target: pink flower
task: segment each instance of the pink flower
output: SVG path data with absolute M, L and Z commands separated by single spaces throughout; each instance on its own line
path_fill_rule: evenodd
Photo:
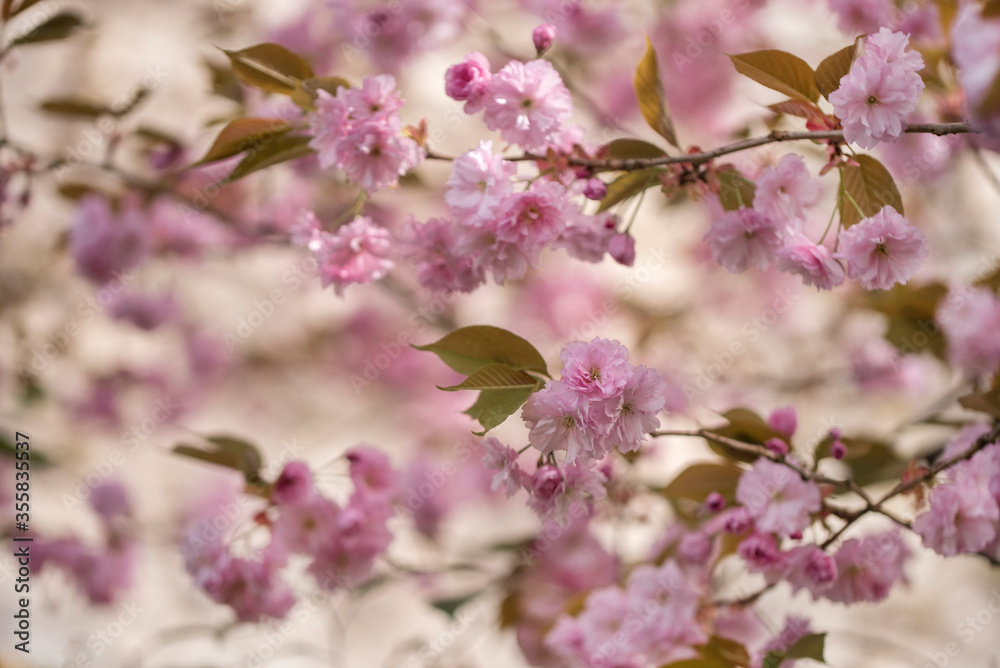
M 130 203 L 119 215 L 114 215 L 107 200 L 95 194 L 89 194 L 82 198 L 74 214 L 69 235 L 71 253 L 81 275 L 96 283 L 103 284 L 117 277 L 120 273 L 137 265 L 145 258 L 149 249 L 148 225 L 141 212 Z
M 552 143 L 564 124 L 569 121 L 573 109 L 571 97 L 559 75 L 549 62 L 544 60 L 535 60 L 525 63 L 513 61 L 502 68 L 493 78 L 486 96 L 484 122 L 490 130 L 498 130 L 505 141 L 521 145 L 526 151 L 543 150 Z
M 797 413 L 794 406 L 787 406 L 776 409 L 770 413 L 767 419 L 768 425 L 790 439 L 795 433 L 797 429 Z
M 398 183 L 398 178 L 413 169 L 424 158 L 424 151 L 413 139 L 400 135 L 398 127 L 371 119 L 358 124 L 335 143 L 334 150 L 336 165 L 344 170 L 349 178 L 370 193 Z
M 382 452 L 370 446 L 358 446 L 349 450 L 345 455 L 349 463 L 350 477 L 355 486 L 355 493 L 360 495 L 366 499 L 371 499 L 388 504 L 392 502 L 398 493 L 399 482 L 397 473 L 393 470 L 389 458 Z
M 535 28 L 532 33 L 532 39 L 538 56 L 540 56 L 551 47 L 557 32 L 556 26 L 549 24 L 543 24 Z
M 273 484 L 270 497 L 275 504 L 282 505 L 297 505 L 304 502 L 316 493 L 313 485 L 311 472 L 305 462 L 295 460 L 287 463 L 278 478 Z
M 754 208 L 766 214 L 773 220 L 786 223 L 803 218 L 806 210 L 816 204 L 821 192 L 821 185 L 811 178 L 802 157 L 795 154 L 785 154 L 775 167 L 768 166 L 763 169 L 757 180 L 754 198 Z
M 948 357 L 949 361 L 970 375 L 981 376 L 990 374 L 1000 366 L 1000 338 L 996 334 L 1000 329 L 1000 299 L 986 287 L 975 287 L 962 290 L 952 290 L 938 309 L 937 319 L 946 334 Z
M 785 577 L 792 586 L 793 594 L 804 588 L 816 599 L 832 586 L 837 577 L 837 566 L 836 561 L 822 550 L 812 544 L 794 548 L 786 553 L 785 560 L 788 565 Z
M 891 64 L 897 64 L 907 71 L 915 73 L 923 69 L 924 63 L 920 52 L 913 50 L 908 50 L 909 36 L 902 32 L 895 32 L 886 27 L 881 27 L 878 33 L 870 34 L 866 39 L 864 50 L 866 55 L 872 55 L 884 62 Z
M 527 484 L 529 495 L 528 506 L 542 517 L 550 515 L 555 506 L 556 500 L 561 491 L 563 482 L 563 473 L 554 465 L 544 465 L 537 468 L 530 478 Z
M 806 285 L 812 285 L 822 290 L 829 290 L 843 283 L 845 276 L 843 268 L 827 247 L 816 244 L 799 232 L 791 232 L 785 239 L 784 244 L 776 253 L 776 264 L 779 270 L 800 275 Z
M 505 199 L 503 212 L 497 222 L 496 233 L 499 240 L 517 245 L 528 259 L 531 266 L 536 266 L 542 248 L 556 240 L 566 225 L 568 206 L 566 200 L 567 193 L 564 187 L 554 182 L 542 183 L 536 181 L 529 190 L 512 194 Z
M 577 341 L 567 343 L 562 349 L 560 355 L 563 363 L 562 380 L 570 389 L 582 395 L 600 399 L 605 399 L 620 395 L 633 374 L 633 367 L 628 361 L 628 351 L 618 340 L 612 341 L 595 337 L 588 343 Z
M 377 225 L 369 217 L 358 217 L 348 224 L 343 226 L 327 239 L 325 247 L 317 253 L 321 267 L 320 271 L 324 287 L 333 285 L 337 294 L 342 296 L 345 286 L 358 283 L 368 283 L 383 278 L 394 265 L 389 258 L 392 253 L 392 238 L 388 231 Z
M 715 261 L 732 273 L 741 273 L 747 270 L 752 264 L 763 270 L 772 262 L 775 253 L 781 245 L 783 234 L 774 221 L 764 214 L 753 209 L 742 207 L 737 210 L 727 212 L 713 222 L 704 239 L 710 246 Z
M 617 418 L 612 426 L 609 437 L 611 442 L 617 446 L 620 452 L 631 452 L 637 450 L 645 439 L 646 434 L 656 429 L 660 424 L 657 414 L 663 409 L 667 389 L 666 382 L 658 371 L 640 365 L 635 368 L 622 390 L 622 399 Z
M 457 219 L 463 223 L 478 224 L 496 217 L 501 204 L 512 192 L 511 178 L 516 172 L 516 164 L 492 153 L 492 142 L 482 140 L 477 148 L 469 151 L 452 162 L 452 176 L 448 179 L 445 199 Z
M 630 234 L 622 232 L 614 235 L 610 240 L 608 244 L 608 251 L 615 261 L 624 266 L 632 267 L 634 263 L 636 255 L 635 246 L 635 239 Z
M 594 421 L 589 412 L 588 401 L 562 381 L 550 381 L 545 388 L 531 395 L 522 410 L 522 417 L 529 429 L 529 443 L 544 455 L 559 450 L 566 450 L 566 464 L 579 460 L 588 461 L 599 456 L 595 449 L 594 439 L 597 432 Z
M 925 235 L 913 226 L 891 206 L 885 206 L 876 214 L 841 232 L 838 238 L 843 250 L 836 256 L 848 261 L 848 277 L 857 280 L 867 290 L 885 290 L 897 283 L 906 283 L 915 274 L 927 252 Z
M 697 619 L 700 597 L 698 591 L 692 586 L 690 579 L 675 561 L 667 560 L 659 567 L 648 564 L 639 565 L 632 571 L 626 584 L 626 592 L 630 606 L 629 612 L 625 619 L 627 628 L 632 629 L 631 646 L 639 650 L 653 666 L 683 656 L 688 648 L 705 642 L 706 636 Z
M 177 318 L 179 311 L 177 303 L 170 294 L 155 296 L 132 292 L 123 292 L 114 296 L 113 300 L 108 306 L 108 314 L 115 319 L 129 322 L 141 330 L 151 331 Z
M 878 30 L 880 26 L 889 24 L 892 20 L 893 13 L 897 11 L 891 0 L 828 0 L 829 7 L 837 16 L 837 25 L 841 32 L 852 35 L 870 33 Z
M 751 572 L 758 573 L 765 573 L 783 565 L 782 556 L 777 543 L 771 534 L 753 533 L 741 541 L 737 550 L 739 555 L 747 564 Z
M 415 264 L 417 271 L 417 279 L 421 286 L 432 292 L 470 292 L 483 283 L 485 277 L 481 269 L 476 266 L 474 258 L 462 255 L 457 250 L 459 234 L 457 225 L 451 221 L 440 218 L 431 218 L 422 224 L 410 217 L 404 225 L 401 235 L 402 254 Z
M 865 54 L 854 61 L 848 74 L 841 79 L 839 88 L 829 95 L 829 100 L 834 106 L 835 115 L 843 122 L 845 140 L 866 149 L 873 148 L 879 141 L 894 140 L 901 135 L 909 116 L 915 109 L 924 85 L 920 76 L 907 67 L 910 62 L 904 58 L 902 62 L 888 63 L 874 54 Z
M 913 529 L 922 537 L 925 546 L 944 556 L 952 556 L 964 552 L 976 552 L 982 550 L 996 537 L 1000 515 L 997 503 L 989 491 L 970 479 L 968 484 L 949 483 L 936 486 L 930 493 L 930 508 L 914 520 Z
M 617 216 L 606 212 L 592 216 L 584 214 L 574 207 L 569 207 L 570 220 L 571 224 L 566 227 L 552 246 L 555 249 L 565 249 L 571 257 L 587 262 L 600 262 L 609 251 L 611 241 L 616 235 L 616 229 L 618 222 Z
M 882 534 L 866 536 L 862 539 L 852 538 L 845 541 L 834 556 L 836 562 L 837 578 L 832 587 L 823 594 L 828 600 L 848 604 L 865 601 L 877 602 L 885 599 L 896 581 L 906 581 L 903 566 L 910 553 L 896 530 Z
M 318 493 L 312 493 L 293 504 L 280 505 L 278 517 L 272 521 L 272 541 L 267 550 L 270 555 L 285 557 L 290 554 L 295 553 L 314 555 L 321 553 L 336 537 L 338 519 L 341 509 L 335 502 L 326 498 Z
M 340 88 L 337 92 L 337 98 L 342 100 L 348 111 L 348 117 L 350 121 L 356 123 L 360 121 L 374 119 L 383 119 L 388 120 L 392 123 L 398 113 L 402 109 L 404 102 L 399 92 L 396 88 L 396 82 L 392 75 L 372 75 L 364 78 L 359 88 Z
M 820 511 L 820 491 L 814 483 L 803 480 L 789 468 L 761 457 L 753 465 L 752 469 L 742 474 L 738 483 L 736 497 L 755 520 L 756 529 L 761 532 L 771 532 L 785 536 L 804 530 L 810 524 L 810 515 Z
M 525 471 L 517 464 L 518 454 L 514 449 L 502 443 L 494 437 L 487 437 L 480 442 L 486 452 L 483 458 L 483 464 L 488 469 L 497 471 L 492 480 L 491 489 L 496 490 L 503 484 L 506 498 L 512 497 L 529 478 Z M 532 492 L 535 491 L 533 476 L 532 479 Z
M 995 17 L 983 18 L 978 4 L 969 2 L 962 5 L 951 28 L 951 40 L 952 56 L 959 69 L 958 78 L 965 95 L 969 114 L 975 123 L 982 126 L 994 136 L 1000 135 L 1000 114 L 993 110 L 984 118 L 980 112 L 980 108 L 988 97 L 1000 70 L 1000 22 Z
M 483 108 L 485 95 L 487 95 L 492 76 L 489 62 L 483 54 L 476 52 L 468 53 L 461 63 L 449 67 L 445 76 L 445 89 L 448 96 L 457 101 L 465 101 L 464 111 L 468 114 L 473 114 Z
M 120 482 L 113 480 L 107 480 L 93 489 L 89 501 L 92 508 L 104 522 L 109 522 L 120 516 L 127 516 L 131 514 L 131 505 L 127 489 Z

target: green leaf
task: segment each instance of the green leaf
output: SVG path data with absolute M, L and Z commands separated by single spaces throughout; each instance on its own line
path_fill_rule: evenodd
M 825 664 L 824 653 L 826 632 L 805 635 L 789 648 L 783 652 L 772 651 L 767 654 L 762 664 L 762 668 L 778 668 L 785 659 L 810 659 Z
M 532 394 L 544 385 L 539 381 L 533 388 L 513 388 L 498 390 L 486 390 L 482 391 L 474 404 L 468 409 L 464 413 L 477 420 L 484 429 L 476 434 L 482 435 L 501 424 L 524 404 Z
M 633 159 L 642 159 L 663 157 L 668 154 L 661 148 L 643 140 L 626 138 L 616 139 L 608 143 L 605 148 L 609 159 L 618 159 L 622 160 Z
M 231 61 L 234 72 L 239 80 L 245 84 L 259 88 L 268 92 L 291 95 L 302 81 L 315 76 L 311 66 L 301 57 L 276 43 L 263 43 L 237 51 L 222 50 Z
M 74 12 L 59 12 L 30 32 L 15 39 L 11 43 L 11 47 L 22 45 L 62 39 L 70 35 L 84 25 L 82 18 Z
M 214 449 L 207 449 L 182 443 L 177 445 L 173 449 L 176 453 L 211 463 L 234 469 L 243 473 L 248 483 L 257 484 L 261 482 L 259 471 L 262 464 L 262 459 L 258 449 L 252 444 L 242 439 L 223 435 L 207 436 L 205 440 L 214 445 Z
M 856 44 L 851 44 L 828 57 L 823 60 L 816 69 L 815 78 L 816 85 L 824 98 L 828 98 L 831 93 L 839 88 L 841 78 L 847 75 L 853 62 L 856 49 Z
M 478 369 L 461 383 L 457 385 L 437 388 L 446 391 L 471 390 L 498 390 L 512 388 L 532 388 L 537 383 L 537 379 L 524 371 L 515 369 L 505 364 L 489 364 Z
M 904 354 L 915 354 L 928 350 L 940 359 L 945 360 L 946 339 L 935 319 L 938 306 L 948 293 L 948 287 L 939 282 L 934 282 L 922 285 L 897 285 L 887 291 L 874 291 L 863 294 L 861 303 L 867 308 L 881 312 L 886 316 L 889 323 L 884 338 Z
M 418 350 L 433 352 L 448 366 L 459 373 L 470 375 L 486 365 L 493 363 L 506 365 L 514 369 L 529 371 L 548 376 L 545 361 L 533 345 L 521 337 L 501 328 L 483 325 L 477 325 L 460 328 L 448 334 L 436 342 L 422 346 L 412 346 Z
M 76 117 L 89 118 L 96 118 L 102 115 L 112 113 L 108 107 L 98 104 L 74 98 L 62 97 L 57 98 L 52 98 L 44 101 L 38 106 L 41 110 L 57 114 Z
M 815 80 L 815 74 L 812 69 L 804 60 L 784 51 L 771 49 L 729 56 L 738 72 L 765 86 L 794 98 L 814 103 L 819 99 L 820 93 Z
M 819 107 L 812 103 L 796 99 L 790 99 L 785 101 L 769 105 L 768 108 L 777 113 L 799 117 L 808 119 L 822 117 L 823 113 Z
M 743 473 L 743 469 L 731 463 L 698 463 L 690 466 L 682 471 L 664 488 L 657 490 L 658 494 L 672 501 L 686 499 L 699 503 L 703 503 L 711 492 L 717 492 L 723 495 L 730 504 L 735 500 L 735 491 L 740 477 Z
M 774 429 L 757 413 L 747 408 L 733 408 L 722 415 L 728 423 L 722 427 L 710 429 L 714 433 L 731 439 L 753 444 L 762 445 L 771 438 L 777 438 L 786 442 L 788 437 Z M 728 459 L 750 463 L 757 459 L 757 455 L 732 448 L 724 443 L 708 438 L 709 445 L 712 450 Z
M 664 92 L 659 70 L 657 55 L 647 35 L 646 42 L 646 51 L 637 68 L 634 78 L 634 85 L 641 113 L 649 126 L 668 141 L 672 145 L 679 148 L 679 144 L 677 139 Z
M 642 192 L 648 188 L 658 184 L 660 171 L 658 168 L 649 168 L 626 173 L 620 176 L 608 185 L 606 195 L 598 207 L 598 212 L 602 212 L 623 201 Z
M 265 145 L 277 137 L 286 133 L 292 128 L 285 120 L 278 118 L 262 118 L 248 117 L 232 121 L 223 128 L 203 158 L 194 164 L 200 165 L 231 157 L 245 151 Z
M 862 212 L 866 218 L 878 213 L 884 206 L 892 206 L 899 214 L 904 215 L 903 204 L 899 191 L 889 171 L 876 159 L 870 155 L 860 154 L 853 157 L 860 165 L 843 164 L 840 168 L 842 185 L 846 193 L 852 197 L 857 206 L 843 194 L 840 199 L 841 221 L 845 228 L 856 224 L 862 220 Z
M 745 647 L 739 642 L 719 636 L 711 636 L 708 642 L 698 649 L 704 658 L 711 660 L 717 660 L 727 665 L 736 666 L 746 666 L 750 665 L 750 657 Z
M 996 418 L 1000 418 L 1000 385 L 996 385 L 985 391 L 977 391 L 959 397 L 958 401 L 960 405 L 967 409 L 988 414 Z
M 716 172 L 716 176 L 719 186 L 719 196 L 720 202 L 726 211 L 730 211 L 745 207 L 752 207 L 755 195 L 755 183 L 747 178 L 732 165 L 720 167 Z
M 987 93 L 979 104 L 976 109 L 978 115 L 984 117 L 989 116 L 1000 107 L 1000 73 L 993 80 L 989 88 Z
M 334 76 L 321 76 L 306 79 L 299 83 L 291 95 L 293 102 L 304 110 L 311 111 L 315 109 L 314 103 L 318 96 L 318 90 L 324 90 L 335 96 L 339 88 L 351 88 L 351 84 L 345 78 Z
M 227 178 L 228 182 L 234 181 L 262 169 L 291 160 L 307 156 L 313 153 L 308 145 L 312 138 L 306 136 L 300 136 L 282 135 L 259 147 L 252 147 L 248 153 Z
M 445 613 L 450 617 L 454 618 L 457 610 L 467 603 L 479 596 L 482 592 L 472 592 L 474 593 L 458 597 L 440 599 L 430 602 L 431 606 Z

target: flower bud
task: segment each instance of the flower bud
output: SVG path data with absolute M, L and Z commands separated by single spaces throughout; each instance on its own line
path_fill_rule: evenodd
M 533 42 L 538 56 L 540 56 L 551 47 L 556 35 L 556 27 L 550 24 L 544 24 L 535 28 L 532 34 Z
M 618 233 L 609 240 L 608 249 L 609 254 L 620 264 L 627 266 L 633 266 L 635 259 L 635 239 L 626 233 Z

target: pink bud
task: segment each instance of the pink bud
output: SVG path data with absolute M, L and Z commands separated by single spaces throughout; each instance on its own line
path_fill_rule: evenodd
M 791 406 L 789 406 L 773 410 L 767 420 L 769 426 L 789 438 L 793 436 L 797 428 L 797 414 L 795 408 Z
M 842 433 L 839 427 L 832 427 L 829 431 L 829 437 L 833 440 L 840 440 L 842 437 Z
M 532 37 L 537 54 L 540 56 L 551 47 L 556 35 L 556 27 L 550 24 L 544 24 L 537 27 L 533 30 Z
M 753 520 L 749 513 L 744 507 L 735 508 L 728 512 L 725 519 L 724 526 L 725 531 L 732 534 L 741 534 L 747 531 L 753 524 Z
M 769 450 L 777 454 L 782 455 L 787 454 L 789 450 L 788 444 L 784 441 L 778 438 L 772 438 L 767 440 L 764 444 Z
M 312 476 L 308 466 L 304 461 L 289 461 L 272 487 L 271 498 L 274 503 L 281 505 L 293 505 L 307 499 L 313 492 Z
M 531 483 L 531 492 L 537 497 L 542 500 L 549 500 L 555 496 L 563 482 L 563 476 L 557 467 L 549 465 L 545 465 L 538 468 L 532 476 Z
M 803 535 L 801 531 L 795 531 L 789 535 L 789 539 L 790 538 L 794 540 L 801 540 L 803 536 Z
M 608 247 L 609 254 L 620 264 L 627 266 L 633 266 L 635 259 L 635 239 L 626 233 L 617 233 L 609 240 Z
M 717 492 L 711 492 L 706 499 L 705 506 L 708 511 L 715 513 L 720 511 L 725 508 L 726 504 L 725 496 Z
M 846 454 L 847 450 L 845 444 L 838 439 L 833 441 L 830 448 L 830 453 L 835 459 L 839 460 L 843 458 Z
M 601 200 L 607 195 L 607 185 L 600 179 L 595 177 L 589 179 L 583 191 L 584 196 L 592 200 Z

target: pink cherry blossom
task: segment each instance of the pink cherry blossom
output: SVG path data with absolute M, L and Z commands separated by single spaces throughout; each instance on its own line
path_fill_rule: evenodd
M 912 72 L 919 72 L 924 66 L 923 58 L 918 50 L 908 50 L 909 42 L 909 36 L 903 32 L 895 32 L 886 27 L 881 27 L 878 33 L 870 34 L 866 39 L 864 48 L 865 54 L 872 55 L 887 63 L 900 65 L 904 70 Z
M 851 35 L 872 33 L 882 26 L 889 24 L 896 9 L 891 0 L 828 0 L 829 7 L 837 16 L 837 25 L 841 32 Z
M 769 216 L 753 209 L 742 207 L 734 211 L 726 212 L 714 221 L 703 239 L 709 244 L 715 261 L 732 273 L 743 273 L 753 264 L 763 270 L 769 266 L 782 243 L 783 232 Z
M 970 375 L 980 376 L 989 374 L 1000 367 L 1000 338 L 996 334 L 1000 329 L 1000 299 L 990 290 L 983 286 L 950 291 L 938 310 L 937 319 L 946 333 L 948 360 Z
M 383 278 L 394 265 L 390 258 L 393 251 L 393 240 L 388 231 L 376 224 L 369 217 L 358 217 L 348 224 L 343 226 L 327 238 L 324 247 L 317 254 L 320 264 L 320 272 L 324 287 L 334 285 L 335 292 L 340 296 L 349 284 L 368 283 Z
M 464 111 L 468 114 L 476 113 L 483 107 L 492 77 L 490 65 L 487 59 L 482 53 L 472 52 L 465 56 L 462 62 L 450 67 L 445 74 L 446 90 L 447 95 L 456 101 L 465 101 Z
M 754 208 L 766 214 L 773 220 L 787 223 L 804 217 L 806 210 L 816 204 L 821 193 L 821 185 L 811 178 L 803 158 L 795 154 L 785 154 L 775 167 L 767 166 L 762 170 L 757 180 L 754 198 Z
M 646 434 L 658 428 L 660 424 L 657 414 L 663 409 L 667 389 L 666 382 L 658 371 L 641 365 L 636 367 L 622 389 L 622 398 L 617 417 L 611 428 L 609 439 L 622 452 L 631 452 L 637 450 L 645 439 Z
M 926 238 L 922 232 L 911 224 L 891 206 L 885 206 L 876 214 L 841 232 L 839 238 L 842 250 L 836 257 L 844 259 L 848 262 L 847 275 L 856 280 L 867 290 L 886 290 L 898 283 L 907 283 L 919 268 L 927 253 Z
M 913 529 L 922 537 L 925 546 L 944 556 L 952 556 L 964 552 L 975 552 L 983 549 L 996 537 L 1000 513 L 996 501 L 988 491 L 969 486 L 949 483 L 937 486 L 930 493 L 930 508 L 914 520 Z
M 457 219 L 464 223 L 477 224 L 497 216 L 500 205 L 512 192 L 512 178 L 516 172 L 516 164 L 492 153 L 492 141 L 481 141 L 478 147 L 465 153 L 452 163 L 452 174 L 446 185 L 445 199 Z
M 355 486 L 355 493 L 367 499 L 374 499 L 381 502 L 391 503 L 398 493 L 399 482 L 397 473 L 393 470 L 388 456 L 379 450 L 367 445 L 362 445 L 351 448 L 344 454 L 349 463 L 350 477 Z
M 357 124 L 335 143 L 334 150 L 336 165 L 344 170 L 350 180 L 357 184 L 370 193 L 397 184 L 398 178 L 413 169 L 424 158 L 424 151 L 413 139 L 401 135 L 398 127 L 372 119 L 368 119 Z
M 286 464 L 278 478 L 273 484 L 270 497 L 273 502 L 279 505 L 297 505 L 304 502 L 316 493 L 312 480 L 312 474 L 307 463 L 294 459 Z
M 483 457 L 483 464 L 488 469 L 497 471 L 492 480 L 491 487 L 494 491 L 503 485 L 506 498 L 512 497 L 529 479 L 528 474 L 517 464 L 518 454 L 513 448 L 502 443 L 494 437 L 487 437 L 480 442 L 486 453 Z M 532 491 L 534 491 L 534 478 L 532 477 Z
M 911 553 L 896 530 L 885 533 L 867 536 L 863 538 L 850 538 L 844 541 L 834 556 L 836 564 L 837 577 L 831 588 L 824 592 L 825 599 L 846 604 L 861 602 L 877 602 L 885 599 L 896 582 L 906 582 L 903 566 Z
M 636 259 L 635 238 L 627 233 L 622 232 L 614 235 L 610 240 L 608 244 L 608 251 L 615 261 L 624 266 L 632 267 Z
M 756 573 L 765 573 L 780 568 L 783 564 L 781 551 L 772 534 L 752 533 L 741 541 L 737 549 L 738 554 L 747 564 L 750 571 Z
M 579 459 L 586 461 L 600 456 L 595 450 L 596 425 L 590 414 L 588 401 L 562 381 L 550 381 L 543 389 L 531 395 L 522 410 L 522 417 L 529 430 L 529 443 L 543 454 L 566 450 L 566 462 L 571 463 Z
M 505 198 L 502 213 L 496 223 L 496 233 L 498 240 L 510 244 L 516 244 L 527 259 L 530 266 L 536 266 L 542 249 L 556 240 L 565 228 L 568 215 L 567 194 L 564 187 L 556 183 L 541 183 L 536 181 L 528 190 L 511 194 Z
M 876 55 L 865 54 L 855 60 L 848 74 L 841 79 L 839 88 L 828 96 L 835 113 L 842 122 L 845 140 L 866 149 L 872 148 L 881 141 L 894 140 L 902 134 L 910 114 L 914 111 L 924 86 L 920 76 L 899 62 L 887 63 Z M 910 62 L 904 58 L 903 63 Z
M 486 96 L 484 122 L 489 129 L 498 130 L 505 141 L 516 144 L 529 151 L 542 150 L 554 142 L 563 125 L 568 122 L 573 110 L 572 99 L 560 76 L 547 60 L 534 60 L 526 63 L 515 61 L 510 62 L 494 75 Z
M 985 117 L 979 110 L 988 97 L 1000 70 L 1000 59 L 996 58 L 1000 50 L 1000 22 L 994 17 L 984 19 L 978 3 L 962 3 L 951 27 L 951 46 L 953 59 L 959 70 L 958 78 L 965 95 L 969 114 L 975 123 L 996 136 L 1000 133 L 1000 115 L 994 110 Z
M 454 222 L 441 218 L 432 218 L 421 224 L 411 217 L 404 224 L 400 237 L 401 254 L 416 266 L 417 279 L 421 286 L 432 292 L 470 292 L 483 283 L 485 278 L 480 267 L 476 266 L 474 258 L 462 255 L 458 251 L 459 229 Z
M 769 426 L 789 438 L 793 437 L 797 429 L 798 423 L 797 411 L 794 407 L 790 405 L 773 410 L 768 416 L 767 421 Z
M 810 592 L 814 599 L 818 599 L 825 591 L 832 587 L 837 577 L 837 565 L 835 560 L 821 549 L 814 545 L 803 545 L 792 549 L 786 553 L 785 560 L 787 567 L 785 577 L 791 585 L 793 592 L 797 592 L 801 589 L 806 589 Z
M 74 214 L 69 237 L 71 253 L 81 275 L 96 283 L 106 283 L 127 270 L 139 264 L 149 252 L 150 243 L 147 224 L 141 211 L 129 202 L 119 215 L 113 214 L 109 202 L 103 197 L 93 194 L 88 194 L 82 198 Z
M 556 27 L 551 24 L 543 24 L 535 28 L 532 33 L 532 38 L 537 54 L 540 56 L 551 47 L 556 35 L 557 31 Z
M 774 533 L 785 536 L 804 530 L 810 524 L 810 515 L 820 511 L 820 492 L 815 483 L 803 480 L 789 468 L 761 457 L 754 464 L 751 470 L 744 473 L 738 483 L 736 497 L 754 519 L 758 531 Z
M 779 270 L 800 275 L 806 285 L 812 285 L 821 290 L 829 290 L 843 283 L 845 276 L 844 269 L 826 246 L 816 244 L 799 232 L 790 232 L 776 253 L 776 264 Z
M 560 234 L 558 238 L 551 246 L 555 249 L 564 249 L 572 257 L 587 262 L 600 262 L 610 250 L 611 241 L 616 235 L 616 228 L 619 221 L 616 215 L 606 212 L 595 215 L 586 215 L 574 207 L 568 207 L 569 219 L 570 223 Z
M 560 353 L 563 364 L 562 379 L 566 386 L 578 393 L 590 397 L 605 399 L 619 395 L 633 375 L 633 367 L 628 361 L 628 351 L 620 342 L 596 337 L 589 342 L 576 341 L 568 343 L 563 347 Z

